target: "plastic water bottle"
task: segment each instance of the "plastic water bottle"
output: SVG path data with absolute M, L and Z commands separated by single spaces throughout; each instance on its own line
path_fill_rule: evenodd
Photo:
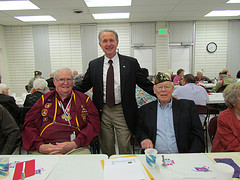
M 218 82 L 216 76 L 214 79 L 214 84 L 216 84 Z

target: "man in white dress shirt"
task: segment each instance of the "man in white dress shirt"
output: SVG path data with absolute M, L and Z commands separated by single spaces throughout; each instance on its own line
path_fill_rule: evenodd
M 205 89 L 201 86 L 195 85 L 196 81 L 195 77 L 191 74 L 188 74 L 184 76 L 183 85 L 185 86 L 181 86 L 176 89 L 173 93 L 173 96 L 177 97 L 181 99 L 185 99 L 192 100 L 194 101 L 196 105 L 206 105 L 206 104 L 208 100 L 208 94 Z M 200 115 L 200 119 L 203 126 L 204 124 L 205 117 L 204 115 Z

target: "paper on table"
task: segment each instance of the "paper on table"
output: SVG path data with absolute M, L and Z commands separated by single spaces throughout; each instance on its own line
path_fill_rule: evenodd
M 29 180 L 33 179 L 36 180 L 41 180 L 46 179 L 53 169 L 59 158 L 56 156 L 43 155 L 39 156 L 36 156 L 34 157 L 35 161 L 35 175 L 27 178 Z M 9 170 L 9 174 L 6 180 L 10 179 L 12 180 L 15 168 L 16 162 L 20 162 L 27 161 L 33 159 L 33 157 L 32 156 L 26 157 L 27 156 L 22 157 L 18 157 L 12 156 L 11 157 L 9 160 L 10 166 Z
M 22 172 L 24 172 L 24 178 L 29 177 L 35 175 L 35 159 L 32 159 L 32 160 L 20 162 L 16 164 L 14 173 L 13 180 L 16 180 L 21 179 Z M 25 162 L 25 166 L 23 165 Z
M 127 157 L 125 158 L 109 159 L 104 161 L 104 180 L 113 180 L 111 179 L 118 180 L 123 180 L 121 179 L 128 180 L 149 180 L 148 176 L 144 174 L 144 170 L 145 171 L 139 159 L 135 157 Z

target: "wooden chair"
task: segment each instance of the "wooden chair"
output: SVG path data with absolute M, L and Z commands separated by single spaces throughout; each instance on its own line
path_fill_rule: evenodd
M 217 120 L 218 116 L 215 116 L 210 119 L 208 127 L 208 131 L 210 139 L 211 145 L 212 143 L 216 133 L 217 127 Z
M 210 111 L 208 107 L 205 105 L 195 105 L 197 106 L 198 114 L 201 115 L 199 114 L 204 115 L 206 115 L 204 122 L 203 129 L 204 129 L 205 137 L 205 142 L 206 152 L 208 152 L 208 130 L 207 132 L 208 127 L 208 123 L 210 115 Z

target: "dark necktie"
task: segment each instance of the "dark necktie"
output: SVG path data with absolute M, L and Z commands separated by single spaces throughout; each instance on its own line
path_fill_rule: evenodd
M 114 88 L 114 73 L 112 64 L 113 62 L 114 61 L 110 60 L 108 62 L 110 65 L 107 72 L 106 87 L 106 103 L 108 107 L 112 108 L 115 104 Z

